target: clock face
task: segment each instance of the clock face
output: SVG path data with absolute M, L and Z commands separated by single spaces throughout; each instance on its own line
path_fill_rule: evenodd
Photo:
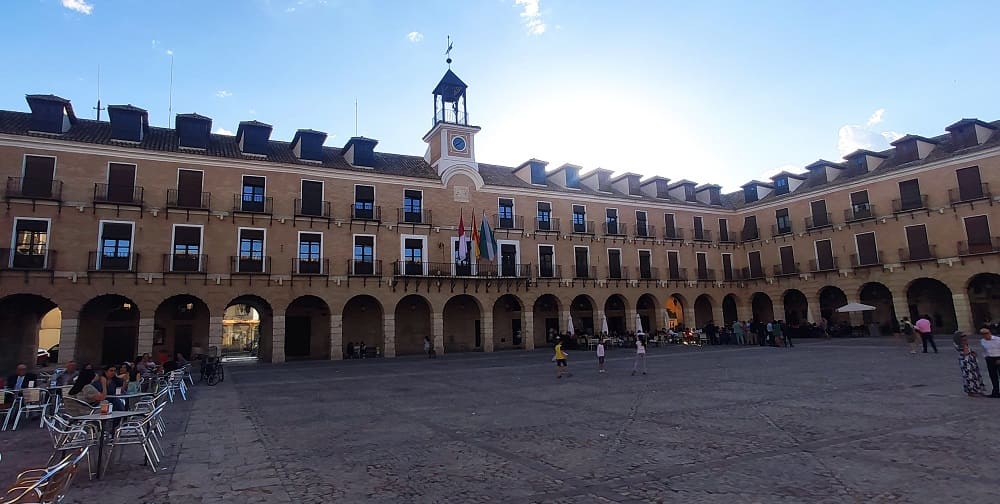
M 459 136 L 457 136 L 452 139 L 452 147 L 457 151 L 465 151 L 466 147 L 467 147 L 466 142 L 464 138 Z

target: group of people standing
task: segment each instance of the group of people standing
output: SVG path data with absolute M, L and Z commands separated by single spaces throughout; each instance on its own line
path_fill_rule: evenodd
M 979 366 L 977 353 L 971 349 L 967 335 L 957 331 L 953 338 L 954 346 L 959 355 L 960 368 L 963 376 L 963 391 L 971 397 L 986 397 L 985 387 Z M 981 337 L 980 344 L 983 350 L 988 373 L 992 388 L 992 393 L 987 397 L 1000 398 L 1000 375 L 998 375 L 998 365 L 1000 365 L 1000 336 L 994 334 L 989 327 L 983 327 L 978 331 Z
M 645 358 L 646 354 L 646 334 L 642 333 L 636 333 L 635 338 L 635 354 L 632 373 L 633 376 L 641 372 L 643 375 L 647 374 Z M 562 339 L 557 337 L 555 341 L 553 361 L 556 365 L 556 375 L 557 379 L 571 375 L 568 371 L 568 354 L 563 348 L 563 343 Z M 598 362 L 598 373 L 606 373 L 606 352 L 610 345 L 610 340 L 606 338 L 601 338 L 596 347 L 596 354 Z
M 736 320 L 730 325 L 731 343 L 738 345 L 752 345 L 782 347 L 794 347 L 791 334 L 786 323 L 780 319 L 764 323 L 755 320 L 751 321 L 742 321 Z M 705 330 L 709 335 L 709 341 L 713 342 L 712 333 L 708 333 L 710 327 L 715 328 L 711 321 Z M 725 337 L 721 343 L 729 343 L 729 337 Z

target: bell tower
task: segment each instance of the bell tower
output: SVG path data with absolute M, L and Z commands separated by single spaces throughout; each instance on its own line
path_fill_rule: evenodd
M 474 136 L 481 128 L 469 125 L 469 118 L 467 110 L 467 86 L 450 68 L 451 58 L 448 58 L 449 68 L 433 91 L 434 107 L 433 126 L 423 139 L 428 145 L 424 158 L 432 167 L 436 168 L 438 175 L 444 178 L 456 170 L 470 170 L 478 174 L 478 166 L 475 159 L 475 149 Z

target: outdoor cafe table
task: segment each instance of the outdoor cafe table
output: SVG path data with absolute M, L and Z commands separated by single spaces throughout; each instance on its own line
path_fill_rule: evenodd
M 107 395 L 106 398 L 111 399 L 122 399 L 127 405 L 131 407 L 130 401 L 133 399 L 146 396 L 152 396 L 156 394 L 148 392 L 136 392 L 138 393 L 133 393 L 113 394 Z
M 111 420 L 147 414 L 145 412 L 129 411 L 115 411 L 105 414 L 98 413 L 69 417 L 74 421 L 82 422 L 91 421 L 97 422 L 99 429 L 99 440 L 98 463 L 97 479 L 100 479 L 102 475 L 105 438 L 105 424 Z M 148 463 L 155 463 L 152 460 Z

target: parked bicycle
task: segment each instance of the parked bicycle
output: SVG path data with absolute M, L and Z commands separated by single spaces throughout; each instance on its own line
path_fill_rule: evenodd
M 208 385 L 213 386 L 222 381 L 224 381 L 224 369 L 221 359 L 217 357 L 209 357 L 205 356 L 202 360 L 200 377 L 201 381 L 205 381 Z

